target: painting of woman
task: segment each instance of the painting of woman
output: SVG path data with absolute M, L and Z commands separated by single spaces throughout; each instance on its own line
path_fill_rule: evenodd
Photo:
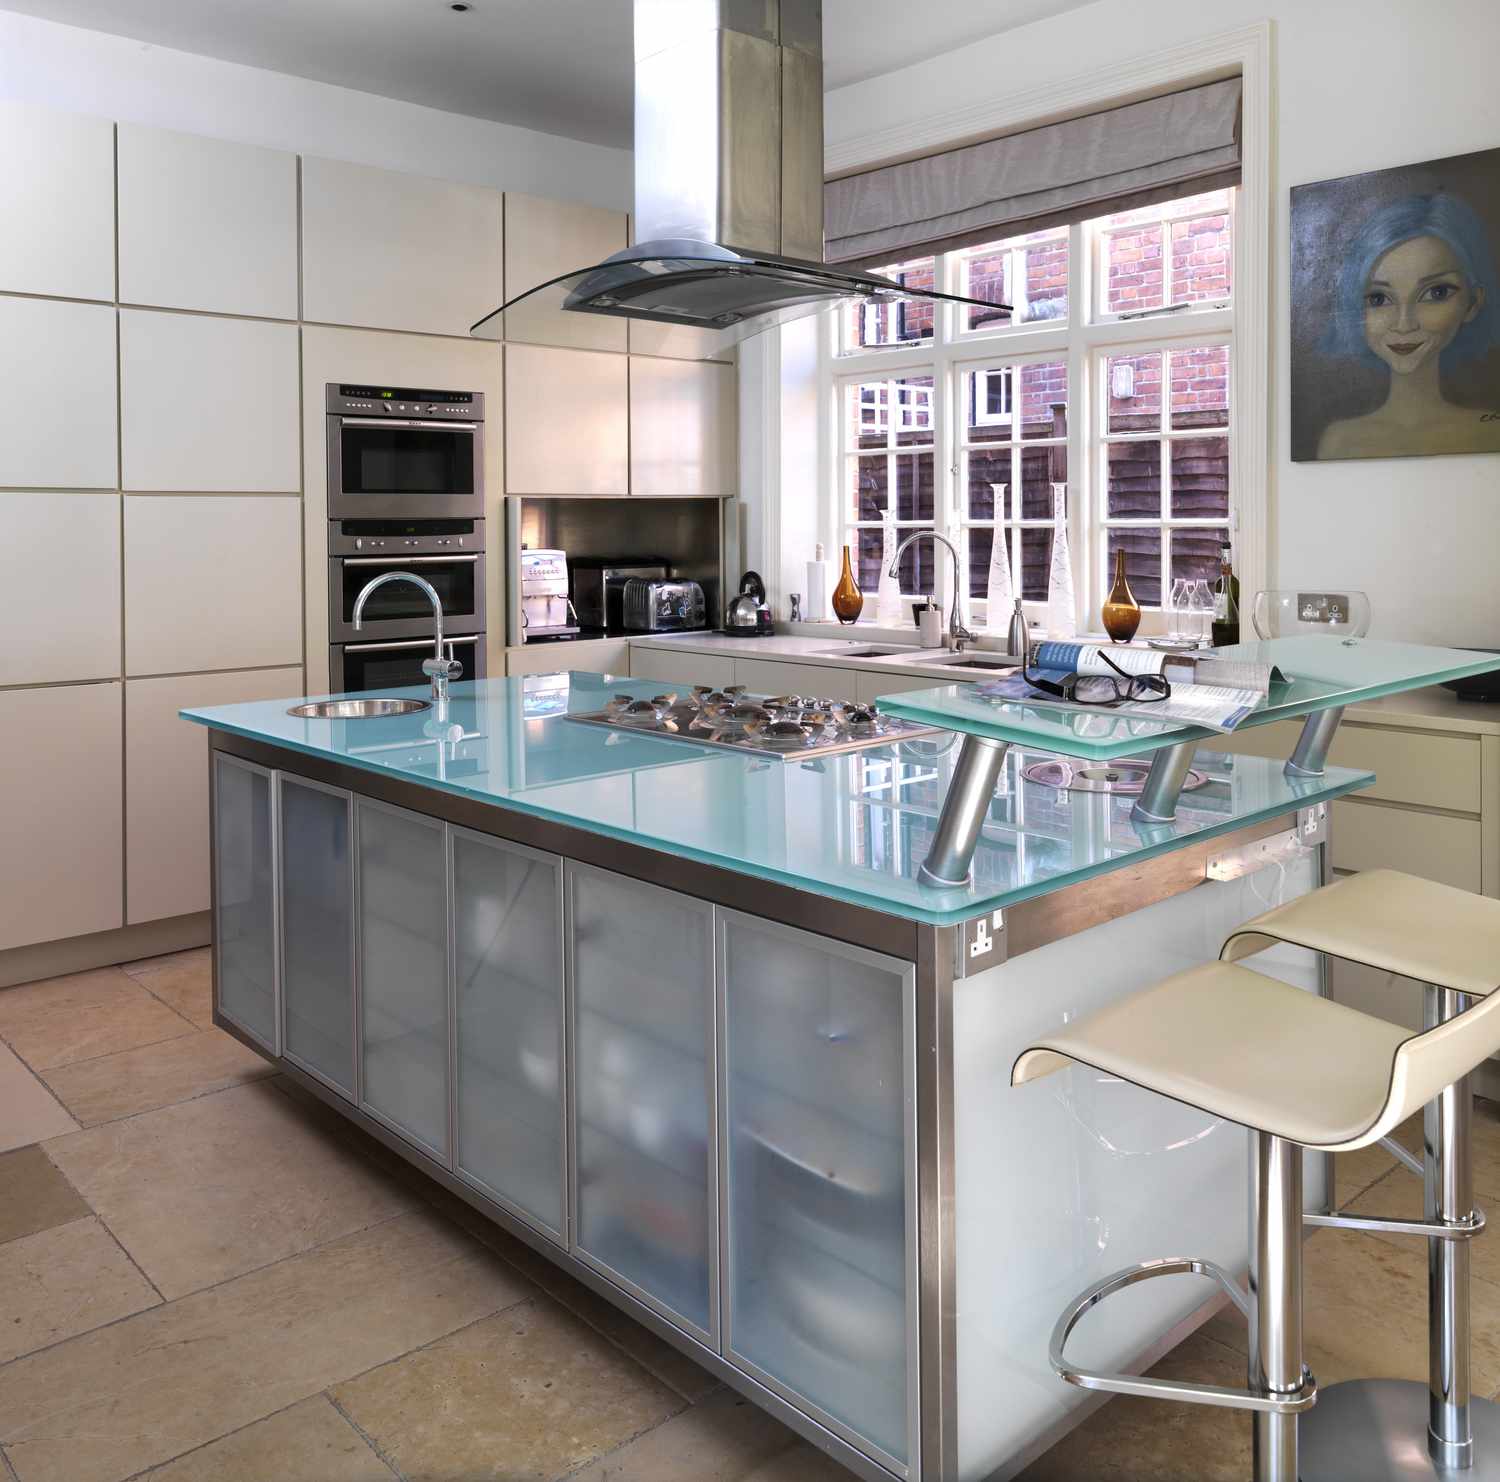
M 1294 190 L 1293 351 L 1293 456 L 1321 460 L 1500 451 L 1500 291 L 1490 225 L 1459 191 L 1446 187 L 1397 193 L 1384 178 L 1433 171 L 1431 165 L 1350 178 L 1388 187 L 1360 192 L 1362 203 L 1329 198 L 1328 188 L 1348 186 L 1347 180 Z M 1321 308 L 1322 332 L 1313 337 L 1309 318 Z M 1500 150 L 1487 153 L 1500 168 Z

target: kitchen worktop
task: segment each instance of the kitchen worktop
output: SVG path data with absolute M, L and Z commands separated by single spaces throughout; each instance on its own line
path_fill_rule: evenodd
M 565 714 L 598 710 L 613 693 L 653 694 L 661 685 L 578 672 L 457 683 L 445 722 L 429 710 L 405 717 L 338 721 L 294 719 L 286 709 L 299 698 L 185 710 L 189 720 L 284 749 L 387 774 L 494 806 L 526 812 L 659 850 L 935 925 L 947 925 L 1180 847 L 1190 839 L 1211 837 L 1368 786 L 1371 774 L 1332 767 L 1322 779 L 1289 779 L 1277 760 L 1203 753 L 1197 763 L 1210 780 L 1185 796 L 1173 824 L 1133 824 L 1130 797 L 1068 792 L 1021 780 L 1021 770 L 1044 753 L 1012 748 L 975 860 L 974 883 L 941 891 L 917 883 L 917 865 L 925 857 L 958 752 L 957 737 L 946 736 L 819 759 L 781 761 L 571 722 Z

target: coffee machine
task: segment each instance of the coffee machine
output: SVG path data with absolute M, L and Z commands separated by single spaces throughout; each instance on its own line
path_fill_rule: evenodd
M 568 570 L 565 552 L 561 550 L 523 550 L 520 555 L 522 642 L 530 642 L 542 638 L 572 638 L 580 632 L 580 625 L 569 595 Z

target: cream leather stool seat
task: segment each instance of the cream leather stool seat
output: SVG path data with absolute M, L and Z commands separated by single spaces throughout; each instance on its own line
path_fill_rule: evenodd
M 1060 1317 L 1050 1345 L 1053 1368 L 1067 1381 L 1083 1388 L 1242 1408 L 1254 1412 L 1255 1482 L 1299 1482 L 1298 1416 L 1317 1399 L 1316 1384 L 1302 1363 L 1301 1261 L 1303 1218 L 1301 1147 L 1343 1152 L 1372 1144 L 1500 1048 L 1500 994 L 1444 1024 L 1416 1034 L 1231 963 L 1213 962 L 1175 975 L 1074 1024 L 1063 1025 L 1024 1050 L 1012 1069 L 1012 1084 L 1022 1085 L 1079 1062 L 1249 1128 L 1255 1135 L 1251 1162 L 1253 1218 L 1249 1296 L 1214 1263 L 1183 1258 L 1149 1262 L 1115 1274 L 1081 1294 Z M 1065 1357 L 1066 1339 L 1083 1315 L 1114 1292 L 1155 1276 L 1188 1272 L 1216 1279 L 1249 1319 L 1249 1383 L 1245 1391 L 1083 1370 Z
M 1395 1380 L 1368 1380 L 1332 1386 L 1306 1427 L 1302 1451 L 1304 1482 L 1423 1482 L 1459 1474 L 1475 1482 L 1500 1480 L 1500 1405 L 1471 1397 L 1469 1373 L 1470 1240 L 1484 1229 L 1484 1216 L 1473 1205 L 1471 1140 L 1472 1088 L 1463 1078 L 1425 1108 L 1424 1155 L 1420 1162 L 1393 1141 L 1386 1144 L 1404 1165 L 1424 1176 L 1426 1219 L 1418 1222 L 1333 1213 L 1308 1217 L 1310 1224 L 1426 1236 L 1429 1243 L 1429 1379 L 1426 1385 Z M 1359 873 L 1288 903 L 1242 925 L 1226 940 L 1220 956 L 1235 961 L 1277 943 L 1291 944 L 1425 983 L 1425 1022 L 1431 1027 L 1453 1019 L 1473 998 L 1490 996 L 1500 984 L 1500 901 L 1390 869 Z

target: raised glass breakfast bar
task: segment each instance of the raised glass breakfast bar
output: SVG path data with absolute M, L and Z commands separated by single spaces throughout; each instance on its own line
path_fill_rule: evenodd
M 1008 1083 L 1016 1053 L 1050 1028 L 1212 956 L 1232 926 L 1325 880 L 1330 802 L 1371 782 L 1370 774 L 1221 754 L 1180 733 L 1155 746 L 1192 745 L 1195 777 L 1166 820 L 1133 818 L 1130 796 L 1057 789 L 1024 773 L 1075 742 L 1011 707 L 971 722 L 1008 728 L 961 885 L 922 881 L 969 739 L 958 690 L 894 696 L 884 708 L 944 726 L 942 733 L 815 758 L 755 756 L 570 720 L 660 686 L 576 672 L 454 685 L 447 704 L 380 719 L 296 719 L 287 700 L 183 712 L 210 729 L 216 1021 L 346 1116 L 865 1477 L 967 1482 L 1015 1476 L 1096 1402 L 1054 1378 L 1046 1359 L 1051 1323 L 1073 1292 L 1125 1265 L 1179 1247 L 1244 1270 L 1248 1227 L 1244 1130 L 1079 1067 L 1016 1091 Z M 1158 1281 L 1088 1318 L 1074 1337 L 1080 1363 L 1115 1369 L 1152 1360 L 1211 1311 L 1198 1284 Z M 1311 992 L 1324 991 L 1322 963 L 1308 952 L 1277 947 L 1256 965 Z M 1083 715 L 1076 744 L 1140 754 L 1154 739 L 1098 727 L 1155 723 Z M 1442 678 L 1446 651 L 1406 650 L 1398 689 Z M 1326 1201 L 1321 1164 L 1308 1170 L 1309 1204 Z

